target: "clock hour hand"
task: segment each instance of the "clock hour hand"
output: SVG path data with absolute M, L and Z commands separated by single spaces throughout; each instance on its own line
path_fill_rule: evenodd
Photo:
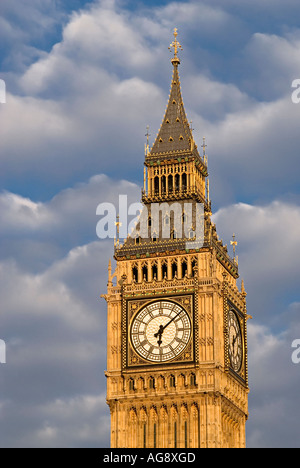
M 164 330 L 164 326 L 162 325 L 160 325 L 158 332 L 155 334 L 154 335 L 155 338 L 159 337 L 158 341 L 157 342 L 160 347 L 162 343 L 162 342 L 161 338 Z

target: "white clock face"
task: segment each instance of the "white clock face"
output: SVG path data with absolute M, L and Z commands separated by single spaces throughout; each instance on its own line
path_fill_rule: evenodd
M 179 305 L 175 303 L 167 301 L 158 301 L 148 305 L 138 312 L 134 318 L 132 323 L 130 332 L 132 344 L 136 352 L 143 358 L 152 362 L 165 362 L 173 359 L 180 355 L 186 347 L 189 342 L 191 335 L 191 321 L 186 311 Z
M 235 313 L 231 310 L 229 313 L 228 318 L 229 343 L 229 355 L 231 366 L 235 372 L 239 372 L 241 368 L 242 364 L 243 356 L 243 352 L 242 335 L 239 321 Z

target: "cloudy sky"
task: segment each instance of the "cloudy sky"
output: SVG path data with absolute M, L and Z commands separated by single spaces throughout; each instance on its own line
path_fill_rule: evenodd
M 299 256 L 300 246 L 300 187 L 299 182 L 300 106 L 291 101 L 293 79 L 300 78 L 300 5 L 299 0 L 204 0 L 200 1 L 134 0 L 27 0 L 25 9 L 19 0 L 2 0 L 0 7 L 0 78 L 6 81 L 6 104 L 0 104 L 0 339 L 5 340 L 7 349 L 6 364 L 0 364 L 0 446 L 5 447 L 107 447 L 109 443 L 109 412 L 105 402 L 105 371 L 106 305 L 99 295 L 105 292 L 108 262 L 113 250 L 112 240 L 99 240 L 96 235 L 96 207 L 103 202 L 118 203 L 118 194 L 127 194 L 130 201 L 139 201 L 142 182 L 146 126 L 150 125 L 151 143 L 156 136 L 167 102 L 172 70 L 168 48 L 176 26 L 182 46 L 180 73 L 184 104 L 199 146 L 206 135 L 214 216 L 220 238 L 229 245 L 233 231 L 237 234 L 240 269 L 248 293 L 249 331 L 250 392 L 247 447 L 300 447 L 300 366 L 292 363 L 292 341 L 300 338 Z

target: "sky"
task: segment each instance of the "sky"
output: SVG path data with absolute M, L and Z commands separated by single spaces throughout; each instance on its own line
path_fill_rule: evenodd
M 250 383 L 249 418 L 246 426 L 248 447 L 300 448 L 300 365 L 292 363 L 293 341 L 300 338 L 299 256 L 300 246 L 300 135 L 299 131 L 300 105 L 292 102 L 292 81 L 300 78 L 300 3 L 296 0 L 200 0 L 171 1 L 93 0 L 89 1 L 27 0 L 25 9 L 19 0 L 2 0 L 0 7 L 0 78 L 6 82 L 6 103 L 0 105 L 0 337 L 6 344 L 6 364 L 0 364 L 0 447 L 109 447 L 109 414 L 106 402 L 106 302 L 99 297 L 106 291 L 108 262 L 113 253 L 113 241 L 96 237 L 97 205 L 106 202 L 118 205 L 118 194 L 127 194 L 129 202 L 139 201 L 142 183 L 146 126 L 150 127 L 150 143 L 154 141 L 162 120 L 169 93 L 172 69 L 169 48 L 175 26 L 183 48 L 179 70 L 184 103 L 199 148 L 206 137 L 214 221 L 220 238 L 229 245 L 233 232 L 237 235 L 240 277 L 246 281 L 248 312 L 254 318 L 248 322 L 249 374 Z

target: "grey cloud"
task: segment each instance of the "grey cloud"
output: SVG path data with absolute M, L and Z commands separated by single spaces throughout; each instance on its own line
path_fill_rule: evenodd
M 99 446 L 107 439 L 107 431 L 95 422 L 107 419 L 107 410 L 104 397 L 99 395 L 105 390 L 105 379 L 104 375 L 106 350 L 105 302 L 99 298 L 105 287 L 108 259 L 111 252 L 106 243 L 100 241 L 71 251 L 67 257 L 55 263 L 46 271 L 40 274 L 33 274 L 20 269 L 10 261 L 0 264 L 1 314 L 1 335 L 7 344 L 7 364 L 1 367 L 1 426 L 6 428 L 5 436 L 1 438 L 1 445 L 11 447 L 28 446 L 32 447 L 47 446 L 71 446 L 75 443 Z M 77 402 L 77 413 L 72 414 L 70 409 L 63 419 L 62 412 L 55 412 L 55 408 L 68 408 L 72 399 Z M 93 419 L 84 401 L 95 401 Z M 50 426 L 56 429 L 48 440 L 44 431 Z M 67 427 L 71 418 L 76 429 L 70 434 Z M 82 432 L 85 426 L 86 437 L 79 437 L 78 432 Z M 93 425 L 99 427 L 93 437 Z M 102 439 L 95 440 L 100 432 Z M 81 402 L 83 406 L 80 412 Z
M 116 182 L 103 174 L 94 176 L 85 183 L 77 184 L 73 187 L 62 191 L 47 202 L 35 202 L 31 200 L 9 192 L 3 192 L 0 196 L 0 209 L 2 222 L 0 228 L 0 237 L 1 241 L 0 258 L 5 259 L 13 258 L 17 263 L 34 272 L 40 272 L 49 267 L 52 263 L 65 256 L 71 249 L 89 242 L 97 241 L 96 227 L 100 217 L 95 214 L 98 205 L 105 202 L 111 203 L 115 208 L 117 214 L 119 210 L 119 195 L 127 195 L 128 205 L 140 201 L 141 188 L 134 183 L 123 180 Z

